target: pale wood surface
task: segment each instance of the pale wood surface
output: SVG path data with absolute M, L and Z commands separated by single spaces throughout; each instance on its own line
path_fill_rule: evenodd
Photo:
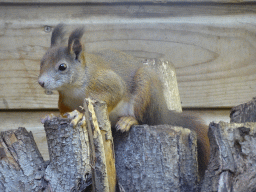
M 50 3 L 66 3 L 70 4 L 79 3 L 126 3 L 130 1 L 128 0 L 73 0 L 75 1 L 69 0 L 1 0 L 1 2 L 8 3 Z M 137 0 L 132 2 L 141 3 L 178 3 L 183 2 L 188 3 L 186 2 L 199 3 L 205 2 L 222 3 L 236 3 L 253 2 L 253 0 Z
M 49 46 L 52 26 L 53 27 L 61 21 L 71 25 L 86 25 L 85 41 L 88 52 L 96 52 L 101 49 L 115 48 L 142 58 L 163 58 L 173 63 L 176 69 L 179 89 L 183 107 L 232 107 L 249 100 L 255 96 L 256 90 L 255 82 L 256 78 L 256 13 L 256 5 L 196 5 L 146 5 L 129 5 L 97 6 L 89 5 L 59 6 L 55 5 L 29 6 L 0 6 L 0 109 L 31 108 L 57 108 L 57 95 L 47 96 L 37 83 L 37 79 L 39 68 L 39 61 Z

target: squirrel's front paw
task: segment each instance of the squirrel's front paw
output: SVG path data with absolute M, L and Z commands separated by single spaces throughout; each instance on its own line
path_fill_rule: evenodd
M 66 115 L 68 119 L 72 119 L 70 124 L 74 127 L 76 127 L 76 124 L 77 126 L 79 122 L 85 125 L 86 123 L 85 119 L 84 114 L 76 110 L 73 111 L 65 114 L 65 117 Z
M 130 131 L 128 130 L 132 127 L 130 126 L 137 125 L 138 125 L 138 122 L 134 117 L 130 116 L 123 116 L 125 117 L 121 117 L 116 124 L 116 126 L 115 126 L 117 130 L 121 130 L 119 131 L 123 132 Z

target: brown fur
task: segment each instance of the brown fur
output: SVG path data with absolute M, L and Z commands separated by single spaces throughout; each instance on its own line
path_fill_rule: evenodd
M 67 45 L 62 45 L 63 31 L 63 25 L 59 25 L 53 31 L 51 48 L 47 52 L 42 59 L 39 80 L 40 85 L 46 89 L 50 89 L 58 90 L 59 94 L 59 108 L 62 115 L 75 109 L 80 110 L 79 106 L 83 106 L 83 102 L 85 98 L 89 97 L 93 99 L 105 101 L 107 104 L 108 110 L 112 124 L 116 125 L 116 128 L 122 131 L 128 131 L 132 125 L 140 123 L 153 125 L 162 124 L 169 124 L 189 128 L 196 131 L 198 136 L 198 146 L 200 170 L 201 176 L 207 165 L 209 157 L 209 141 L 207 135 L 207 127 L 203 125 L 193 117 L 186 116 L 167 109 L 164 97 L 162 84 L 158 76 L 153 69 L 143 64 L 127 54 L 115 51 L 105 51 L 95 55 L 86 53 L 82 43 L 83 28 L 74 30 L 70 36 Z
M 64 116 L 67 112 L 71 112 L 71 109 L 67 106 L 64 104 L 63 103 L 63 97 L 61 93 L 59 91 L 59 95 L 58 106 L 61 116 Z

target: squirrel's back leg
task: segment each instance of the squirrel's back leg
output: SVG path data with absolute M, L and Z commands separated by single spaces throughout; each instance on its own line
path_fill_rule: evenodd
M 116 124 L 117 131 L 118 130 L 119 130 L 123 132 L 125 131 L 129 131 L 130 127 L 137 124 L 147 123 L 147 121 L 148 117 L 152 116 L 152 113 L 150 105 L 152 104 L 152 89 L 156 89 L 161 88 L 161 84 L 160 86 L 157 78 L 159 78 L 146 66 L 138 69 L 133 79 L 133 80 L 130 91 L 131 91 L 131 95 L 129 103 L 130 107 L 128 108 L 133 111 L 124 116 L 121 116 Z M 158 88 L 153 84 L 158 83 Z M 161 90 L 156 90 L 159 91 Z

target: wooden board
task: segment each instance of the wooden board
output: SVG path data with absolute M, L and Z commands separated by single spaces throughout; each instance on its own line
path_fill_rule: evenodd
M 80 3 L 127 3 L 132 1 L 126 0 L 73 0 L 75 1 L 67 0 L 26 0 L 1 0 L 1 2 L 8 3 L 20 3 L 18 4 L 25 3 L 65 3 L 69 4 Z M 193 3 L 198 2 L 202 3 L 203 2 L 225 3 L 238 3 L 249 2 L 253 2 L 253 0 L 137 0 L 132 2 L 135 3 L 133 2 L 140 3 L 177 3 L 184 2 L 186 3 L 191 2 Z
M 60 6 L 47 4 L 43 5 L 18 6 L 6 5 L 0 5 L 0 109 L 49 108 L 57 108 L 57 95 L 47 96 L 37 83 L 37 77 L 39 73 L 39 61 L 49 46 L 52 27 L 61 22 L 65 22 L 71 27 L 75 25 L 86 25 L 85 45 L 88 52 L 96 52 L 101 49 L 115 48 L 141 58 L 163 58 L 173 63 L 176 69 L 179 89 L 183 107 L 231 107 L 247 101 L 254 97 L 256 92 L 255 82 L 256 78 L 256 13 L 256 5 L 233 5 L 186 5 L 182 6 L 169 4 L 164 5 L 120 5 L 116 4 L 112 6 L 76 5 L 72 6 L 64 5 Z

